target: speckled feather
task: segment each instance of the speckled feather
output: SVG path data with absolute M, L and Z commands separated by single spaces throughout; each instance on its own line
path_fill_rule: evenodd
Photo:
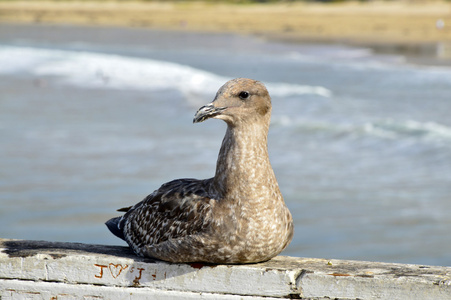
M 137 255 L 156 258 L 172 262 L 247 263 L 265 261 L 279 254 L 291 241 L 293 234 L 292 217 L 284 202 L 268 157 L 267 146 L 267 135 L 270 121 L 271 101 L 268 92 L 262 83 L 249 79 L 239 78 L 230 81 L 220 88 L 213 102 L 199 109 L 194 119 L 196 123 L 211 118 L 223 119 L 228 126 L 218 157 L 215 176 L 207 180 L 185 179 L 178 179 L 165 184 L 134 206 L 129 208 L 123 216 L 109 220 L 107 225 L 113 233 L 124 239 Z

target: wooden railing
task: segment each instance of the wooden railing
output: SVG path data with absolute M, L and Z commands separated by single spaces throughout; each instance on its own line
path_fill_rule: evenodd
M 38 241 L 0 239 L 0 299 L 181 299 L 271 299 L 282 298 L 329 299 L 451 299 L 451 267 L 427 266 L 357 261 L 333 260 L 279 256 L 264 263 L 244 265 L 207 265 L 198 263 L 186 264 L 171 264 L 156 260 L 140 258 L 136 256 L 126 247 Z

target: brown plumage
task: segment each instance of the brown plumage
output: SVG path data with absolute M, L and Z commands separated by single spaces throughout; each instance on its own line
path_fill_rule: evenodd
M 262 83 L 251 79 L 239 78 L 228 82 L 219 89 L 213 102 L 200 108 L 192 121 L 198 123 L 210 118 L 223 119 L 227 124 L 227 130 L 218 157 L 215 176 L 207 180 L 185 179 L 174 180 L 165 184 L 137 204 L 122 210 L 127 212 L 121 217 L 111 219 L 106 224 L 113 233 L 127 242 L 136 254 L 172 262 L 247 263 L 265 261 L 279 254 L 291 241 L 293 234 L 293 224 L 291 215 L 285 204 L 269 161 L 267 147 L 267 136 L 270 122 L 271 100 L 266 88 Z

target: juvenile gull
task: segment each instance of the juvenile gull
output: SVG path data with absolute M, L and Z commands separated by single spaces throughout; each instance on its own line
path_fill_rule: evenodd
M 212 118 L 224 120 L 227 124 L 227 128 L 218 157 L 215 176 L 206 180 L 188 179 L 178 179 L 164 184 L 142 201 L 131 207 L 120 210 L 126 212 L 123 216 L 110 219 L 106 224 L 112 233 L 126 241 L 136 254 L 172 262 L 245 263 L 253 263 L 267 260 L 275 256 L 287 247 L 293 237 L 293 223 L 291 214 L 285 204 L 268 157 L 267 140 L 271 110 L 271 99 L 266 88 L 260 81 L 242 78 L 229 81 L 220 88 L 212 102 L 200 108 L 195 115 L 193 122 L 197 123 Z

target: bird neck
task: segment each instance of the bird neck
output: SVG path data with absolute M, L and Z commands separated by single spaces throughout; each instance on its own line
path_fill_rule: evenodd
M 229 124 L 224 138 L 222 144 L 218 158 L 215 177 L 213 183 L 216 191 L 220 194 L 221 198 L 234 199 L 246 199 L 248 194 L 255 196 L 255 192 L 268 192 L 272 188 L 278 188 L 276 180 L 268 157 L 267 138 L 269 124 L 259 124 L 252 121 L 247 124 L 240 124 L 240 126 L 233 126 Z

